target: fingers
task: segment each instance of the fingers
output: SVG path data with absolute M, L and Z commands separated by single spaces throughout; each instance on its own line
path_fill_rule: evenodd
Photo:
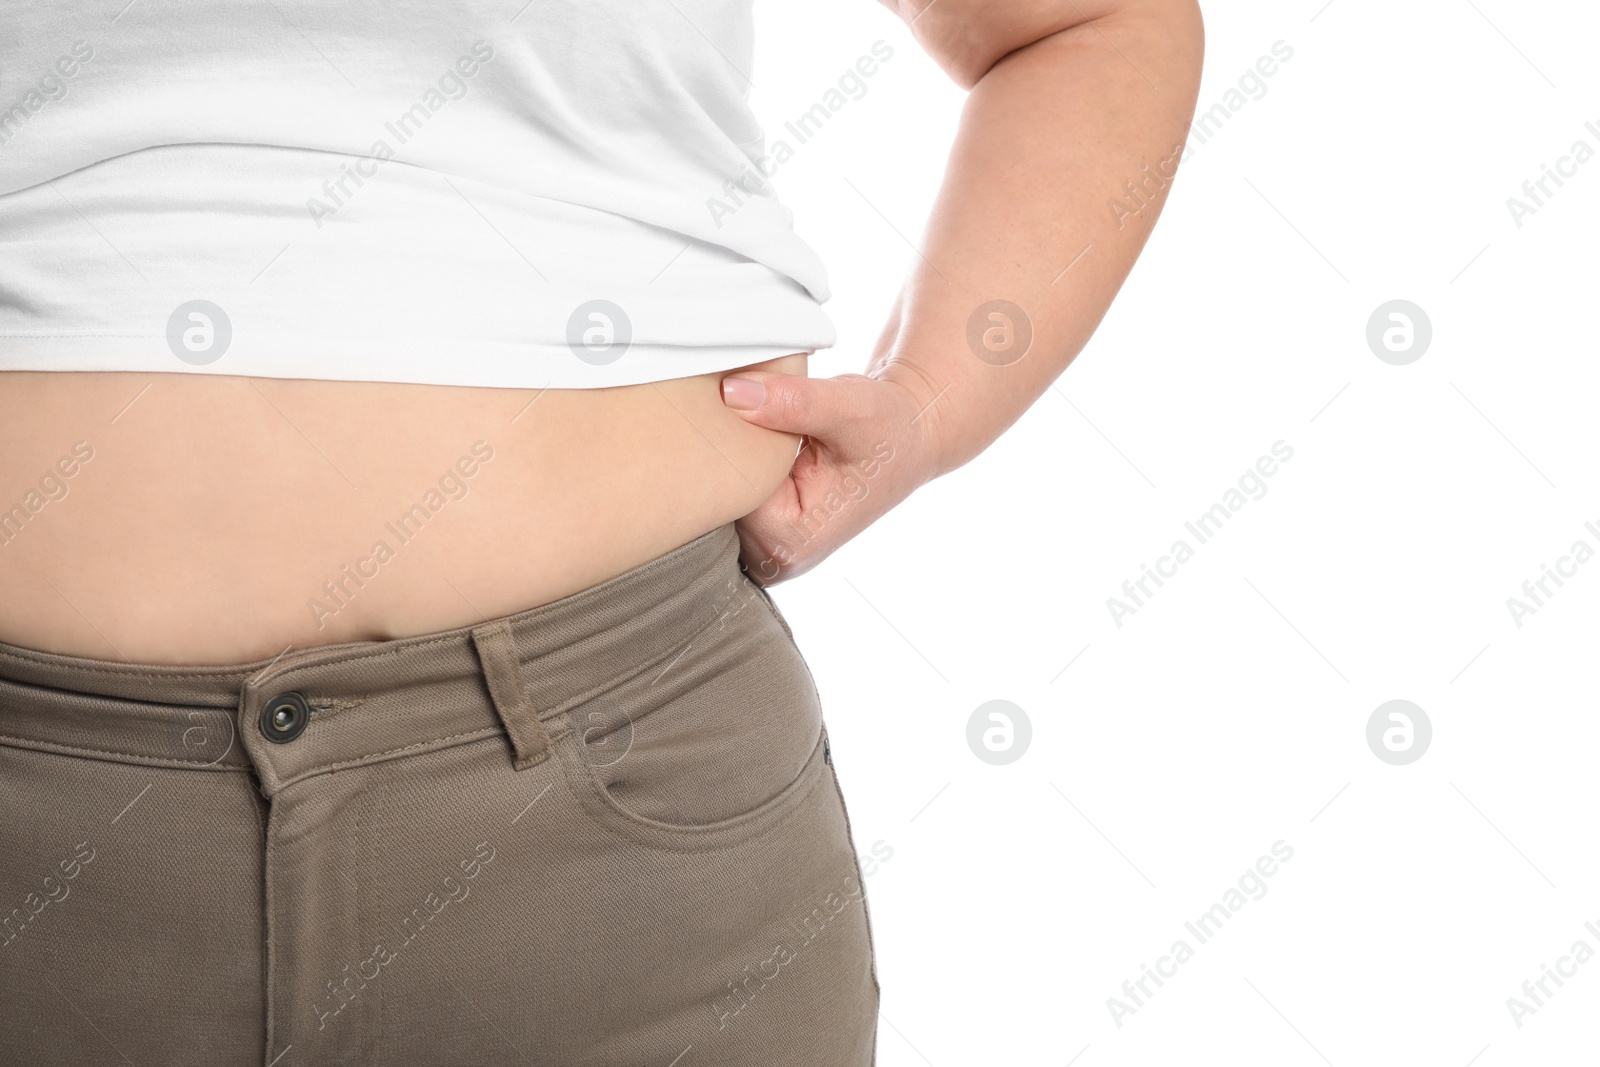
M 782 566 L 785 561 L 778 558 L 778 554 L 767 548 L 774 540 L 764 527 L 771 524 L 761 522 L 761 517 L 756 513 L 742 518 L 735 524 L 741 545 L 740 551 L 741 567 L 752 581 L 763 587 L 775 584 L 783 579 Z
M 835 545 L 831 539 L 842 531 L 832 530 L 829 538 L 821 539 L 806 535 L 795 523 L 785 507 L 771 503 L 737 520 L 736 526 L 741 542 L 741 559 L 751 580 L 764 587 L 774 585 L 802 574 L 831 553 Z
M 866 403 L 859 378 L 814 378 L 765 372 L 743 372 L 722 379 L 723 402 L 747 421 L 775 431 L 827 438 L 864 414 Z
M 742 557 L 753 581 L 767 586 L 807 572 L 928 478 L 933 455 L 914 395 L 893 381 L 854 374 L 820 378 L 741 370 L 722 379 L 724 403 L 748 422 L 776 431 L 804 436 L 813 446 L 798 457 L 788 480 L 762 505 L 738 520 Z

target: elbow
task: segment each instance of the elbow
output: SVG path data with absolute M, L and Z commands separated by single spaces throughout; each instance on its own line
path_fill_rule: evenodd
M 992 11 L 985 12 L 986 24 L 978 31 L 958 20 L 922 20 L 929 25 L 913 26 L 914 34 L 949 76 L 965 90 L 973 90 L 986 75 L 1010 57 L 1033 49 L 1057 37 L 1110 42 L 1120 49 L 1128 41 L 1133 49 L 1156 60 L 1160 68 L 1172 71 L 1174 83 L 1186 85 L 1197 95 L 1205 44 L 1204 20 L 1198 0 L 1068 0 L 1051 6 L 1052 17 L 1040 18 L 1035 7 L 1028 18 L 1008 25 L 1004 17 L 995 18 Z M 959 5 L 945 0 L 953 9 Z

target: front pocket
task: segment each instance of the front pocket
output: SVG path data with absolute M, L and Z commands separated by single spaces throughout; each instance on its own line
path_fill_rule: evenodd
M 824 758 L 825 734 L 820 705 L 809 671 L 792 639 L 774 614 L 764 608 L 761 595 L 738 578 L 739 591 L 726 612 L 675 655 L 566 713 L 570 730 L 555 746 L 587 810 L 611 826 L 640 831 L 652 840 L 717 842 L 775 822 L 829 770 Z
M 819 791 L 830 769 L 824 758 L 825 737 L 819 740 L 797 776 L 777 794 L 757 807 L 734 817 L 710 823 L 687 825 L 652 819 L 620 805 L 603 784 L 588 770 L 574 744 L 576 735 L 569 735 L 556 745 L 569 782 L 588 816 L 601 826 L 636 843 L 674 851 L 725 848 L 765 835 L 779 828 L 813 799 L 827 795 Z

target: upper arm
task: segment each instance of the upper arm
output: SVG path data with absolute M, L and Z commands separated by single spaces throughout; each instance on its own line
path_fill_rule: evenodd
M 1199 12 L 1196 0 L 879 0 L 905 21 L 925 50 L 961 87 L 971 89 L 995 64 L 1009 54 L 1052 35 L 1097 21 L 1130 18 L 1174 23 L 1174 28 L 1191 29 L 1199 36 Z

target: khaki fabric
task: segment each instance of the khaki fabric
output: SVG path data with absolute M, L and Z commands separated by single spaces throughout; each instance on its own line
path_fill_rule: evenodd
M 444 634 L 292 651 L 273 662 L 226 668 L 169 668 L 74 659 L 0 646 L 0 1064 L 24 1065 L 557 1065 L 561 1067 L 853 1067 L 874 1062 L 878 989 L 861 874 L 812 676 L 775 604 L 739 570 L 737 537 L 730 523 L 594 588 L 527 612 Z M 261 713 L 297 693 L 311 712 L 302 733 L 281 744 L 268 739 Z

